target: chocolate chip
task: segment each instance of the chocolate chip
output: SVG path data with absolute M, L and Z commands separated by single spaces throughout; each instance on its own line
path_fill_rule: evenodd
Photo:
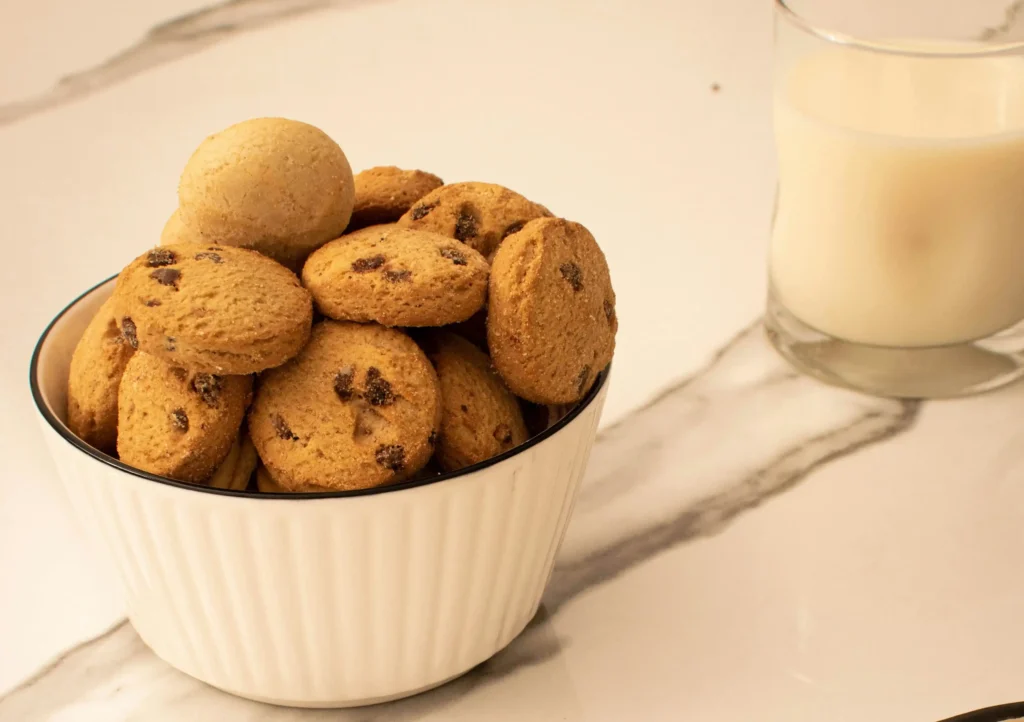
M 463 413 L 467 413 L 468 411 L 469 410 L 467 405 L 463 404 L 459 406 L 461 407 L 460 408 Z
M 208 406 L 215 407 L 222 390 L 222 378 L 216 375 L 204 373 L 198 373 L 193 378 L 190 385 L 191 389 L 200 396 L 200 397 Z
M 351 365 L 347 365 L 337 372 L 334 381 L 334 389 L 338 397 L 343 401 L 349 401 L 353 395 L 353 389 L 354 369 Z
M 219 264 L 223 262 L 222 257 L 218 253 L 214 252 L 200 252 L 194 256 L 194 260 L 210 260 L 214 263 Z
M 395 402 L 395 396 L 390 383 L 382 377 L 380 371 L 375 367 L 371 367 L 367 370 L 366 377 L 366 399 L 372 406 L 387 406 Z
M 150 277 L 155 280 L 160 284 L 172 287 L 177 290 L 177 283 L 182 273 L 178 269 L 170 268 L 158 268 L 150 273 Z
M 207 248 L 207 250 L 212 251 L 219 251 L 223 250 L 221 247 L 213 246 Z
M 183 408 L 177 408 L 170 412 L 170 418 L 172 426 L 177 430 L 183 432 L 187 432 L 189 428 L 189 419 Z
M 431 446 L 435 446 L 439 443 L 440 439 L 440 435 L 438 431 L 432 430 L 428 436 L 427 443 Z
M 439 205 L 439 201 L 435 201 L 432 203 L 419 205 L 413 208 L 411 212 L 411 216 L 412 220 L 419 220 L 423 218 Z
M 393 471 L 397 472 L 405 469 L 405 453 L 404 448 L 400 445 L 380 445 L 375 452 L 375 459 L 378 464 Z
M 454 237 L 458 240 L 464 242 L 470 239 L 476 238 L 478 234 L 477 227 L 477 219 L 466 209 L 462 209 L 457 219 L 454 233 Z
M 387 270 L 383 272 L 385 280 L 394 283 L 409 281 L 412 275 L 412 272 L 408 270 Z
M 139 345 L 137 335 L 137 327 L 133 320 L 129 317 L 123 317 L 121 324 L 122 334 L 126 340 L 133 349 L 138 349 Z
M 377 255 L 371 257 L 358 259 L 351 264 L 351 271 L 358 273 L 365 273 L 380 268 L 387 261 L 383 255 Z
M 172 352 L 176 351 L 176 338 L 168 336 L 169 337 L 165 337 L 164 343 L 165 351 Z
M 572 262 L 567 262 L 560 265 L 559 269 L 562 276 L 570 285 L 575 293 L 583 289 L 582 271 L 578 265 Z
M 177 260 L 176 254 L 172 251 L 165 248 L 160 248 L 150 251 L 147 258 L 146 265 L 153 268 L 167 266 L 175 264 Z
M 294 434 L 282 416 L 278 414 L 273 414 L 271 417 L 271 422 L 279 438 L 292 441 L 296 441 L 300 438 Z
M 503 231 L 502 235 L 502 239 L 506 238 L 510 235 L 518 232 L 522 230 L 525 224 L 525 221 L 518 221 L 511 224 Z
M 467 265 L 467 258 L 462 252 L 456 249 L 448 248 L 442 248 L 440 251 L 440 255 L 445 258 L 451 260 L 454 265 L 465 266 Z
M 155 307 L 161 305 L 161 301 L 154 299 L 148 299 L 142 302 L 147 307 Z
M 615 311 L 614 306 L 611 301 L 606 299 L 603 303 L 603 307 L 606 318 L 609 323 L 613 323 L 615 318 Z
M 589 365 L 584 365 L 576 379 L 578 395 L 582 395 L 590 378 L 591 368 Z
M 499 424 L 494 430 L 493 435 L 496 440 L 503 445 L 507 445 L 512 443 L 513 437 L 511 429 L 505 424 Z

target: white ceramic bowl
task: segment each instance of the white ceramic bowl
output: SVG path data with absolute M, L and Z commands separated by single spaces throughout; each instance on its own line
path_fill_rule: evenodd
M 564 533 L 591 448 L 607 389 L 605 373 L 580 405 L 556 425 L 512 451 L 459 472 L 379 489 L 304 495 L 260 495 L 194 486 L 136 470 L 81 443 L 65 426 L 66 384 L 71 354 L 89 320 L 114 287 L 112 279 L 85 293 L 59 314 L 42 335 L 32 359 L 30 380 L 43 432 L 76 513 L 87 530 L 107 547 L 123 582 L 129 618 L 144 641 L 169 664 L 213 686 L 247 698 L 292 706 L 327 707 L 369 704 L 410 695 L 444 683 L 489 658 L 519 634 L 537 610 Z

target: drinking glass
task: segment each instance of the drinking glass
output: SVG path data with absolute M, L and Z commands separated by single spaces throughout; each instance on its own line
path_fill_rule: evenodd
M 956 396 L 996 388 L 1024 374 L 1024 42 L 1013 37 L 1012 17 L 1003 22 L 1001 6 L 984 0 L 936 5 L 920 0 L 775 0 L 776 23 L 774 117 L 779 178 L 769 257 L 770 282 L 765 326 L 772 343 L 796 368 L 828 382 L 879 395 L 901 397 Z

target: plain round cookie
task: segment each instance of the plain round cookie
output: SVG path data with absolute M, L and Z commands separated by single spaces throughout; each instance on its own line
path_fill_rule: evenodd
M 489 264 L 479 253 L 461 243 L 437 234 L 401 228 L 372 227 L 343 236 L 323 246 L 310 256 L 302 270 L 302 282 L 311 293 L 320 312 L 334 319 L 364 322 L 374 321 L 387 326 L 419 327 L 424 326 L 441 326 L 466 320 L 480 310 L 486 302 Z
M 298 353 L 308 338 L 312 321 L 312 298 L 291 271 L 252 250 L 190 243 L 156 248 L 138 257 L 121 272 L 114 294 L 115 308 L 123 335 L 133 346 L 183 368 L 210 373 L 244 375 L 279 365 Z
M 182 222 L 179 211 L 176 209 L 170 216 L 162 229 L 158 245 L 165 246 L 190 242 L 194 243 L 196 242 L 203 243 L 203 238 L 198 234 L 193 232 Z
M 528 433 L 518 401 L 493 369 L 487 355 L 467 340 L 451 332 L 437 331 L 424 341 L 424 347 L 437 372 L 441 387 L 442 415 L 440 434 L 435 456 L 444 470 L 453 471 L 480 462 L 514 448 L 528 439 Z
M 519 230 L 530 220 L 552 215 L 546 208 L 503 186 L 478 182 L 463 182 L 442 186 L 423 197 L 397 222 L 403 227 L 434 232 L 460 241 L 470 246 L 486 257 L 490 257 L 503 239 Z
M 405 333 L 374 324 L 366 325 L 325 320 L 314 327 L 308 346 L 291 362 L 263 374 L 249 416 L 249 431 L 261 459 L 276 482 L 287 490 L 303 490 L 312 485 L 337 490 L 368 488 L 406 479 L 424 466 L 431 456 L 441 413 L 439 381 L 432 365 L 417 345 Z
M 121 461 L 138 469 L 179 480 L 200 483 L 207 481 L 228 455 L 238 438 L 252 386 L 252 376 L 220 376 L 186 371 L 171 365 L 156 356 L 141 352 L 134 355 L 124 371 L 118 396 L 119 411 L 117 449 Z
M 511 390 L 520 397 L 539 404 L 563 404 L 578 401 L 593 384 L 597 376 L 612 359 L 617 328 L 615 299 L 605 258 L 591 234 L 582 225 L 562 219 L 547 218 L 533 221 L 504 241 L 493 259 L 489 288 L 488 343 L 494 365 Z
M 297 270 L 307 255 L 318 246 L 341 235 L 350 220 L 354 202 L 354 184 L 352 171 L 343 150 L 325 133 L 312 125 L 281 118 L 259 118 L 241 122 L 206 138 L 192 154 L 181 175 L 178 192 L 181 222 L 207 242 L 253 248 Z
M 72 355 L 68 380 L 67 403 L 67 425 L 72 432 L 86 443 L 103 452 L 113 454 L 116 449 L 118 414 L 118 390 L 123 372 L 134 351 L 121 334 L 117 323 L 113 300 L 107 299 L 87 326 Z
M 380 166 L 364 170 L 354 176 L 355 199 L 352 216 L 347 230 L 354 230 L 364 227 L 395 222 L 413 206 L 419 199 L 443 184 L 442 178 L 422 170 L 404 170 L 395 166 Z

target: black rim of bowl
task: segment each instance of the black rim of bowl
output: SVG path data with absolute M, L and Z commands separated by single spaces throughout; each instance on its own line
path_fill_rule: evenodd
M 90 446 L 76 436 L 58 419 L 45 402 L 38 381 L 38 366 L 41 349 L 53 328 L 68 311 L 89 295 L 112 280 L 114 275 L 81 293 L 58 313 L 43 331 L 33 351 L 29 370 L 31 393 L 36 407 L 52 428 L 69 443 L 83 453 L 111 467 L 143 479 L 190 491 L 236 497 L 251 498 L 305 500 L 352 497 L 390 493 L 425 486 L 470 474 L 500 463 L 537 445 L 560 431 L 575 419 L 592 403 L 607 381 L 609 368 L 601 372 L 590 390 L 581 401 L 554 425 L 530 438 L 524 443 L 497 456 L 453 472 L 445 472 L 435 476 L 409 480 L 394 484 L 355 490 L 301 493 L 263 492 L 222 489 L 177 480 L 136 469 Z
M 1007 720 L 1013 720 L 1024 717 L 1024 702 L 1016 702 L 976 710 L 942 720 L 941 722 L 1003 722 Z

